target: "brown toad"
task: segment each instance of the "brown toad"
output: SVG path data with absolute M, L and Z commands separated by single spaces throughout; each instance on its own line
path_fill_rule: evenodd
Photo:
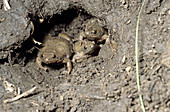
M 74 43 L 74 48 L 73 46 L 75 54 L 73 57 L 72 61 L 75 62 L 80 62 L 84 60 L 85 59 L 89 58 L 89 57 L 97 52 L 98 52 L 99 48 L 99 45 L 94 42 L 95 41 L 91 41 L 85 40 L 87 41 L 78 41 Z
M 88 38 L 86 39 L 90 40 L 101 43 L 102 42 L 106 40 L 109 36 L 107 33 L 107 31 L 100 25 L 99 24 L 98 20 L 96 19 L 92 19 L 88 21 L 85 25 L 85 31 L 79 34 L 81 35 L 79 36 L 80 40 L 83 40 L 84 38 Z
M 44 69 L 46 72 L 47 68 L 42 66 L 42 63 L 49 64 L 56 64 L 67 63 L 68 73 L 67 71 L 68 75 L 70 73 L 72 69 L 72 65 L 70 60 L 69 58 L 71 57 L 72 53 L 72 44 L 68 36 L 64 34 L 62 34 L 60 33 L 58 37 L 54 37 L 56 38 L 50 36 L 49 34 L 47 37 L 48 39 L 44 42 L 43 47 L 44 48 L 41 48 L 38 54 L 38 58 L 37 56 L 36 61 L 37 63 L 39 68 Z

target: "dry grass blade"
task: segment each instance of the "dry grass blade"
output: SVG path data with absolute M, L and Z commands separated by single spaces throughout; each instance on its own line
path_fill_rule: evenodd
M 145 3 L 145 0 L 144 0 L 140 9 L 138 16 L 136 30 L 136 37 L 135 46 L 136 60 L 136 72 L 137 84 L 139 95 L 141 106 L 141 107 L 143 111 L 144 112 L 145 112 L 145 109 L 142 96 L 140 93 L 141 93 L 140 86 L 139 72 L 139 65 L 138 61 L 139 63 L 138 58 L 138 35 L 139 27 L 140 15 L 142 11 L 142 9 Z

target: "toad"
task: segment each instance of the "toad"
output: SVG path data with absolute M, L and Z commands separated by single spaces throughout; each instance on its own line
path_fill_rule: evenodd
M 88 58 L 93 55 L 97 53 L 99 49 L 99 45 L 97 44 L 93 41 L 85 40 L 87 41 L 82 41 L 78 40 L 80 41 L 75 42 L 73 47 L 74 49 L 75 54 L 74 55 L 72 61 L 75 62 L 82 62 L 83 60 Z
M 67 67 L 68 69 L 67 73 L 69 74 L 70 73 L 72 69 L 72 65 L 70 60 L 69 58 L 71 57 L 72 53 L 72 47 L 73 49 L 72 45 L 71 40 L 67 35 L 61 33 L 56 37 L 52 37 L 49 35 L 46 36 L 46 38 L 47 38 L 43 44 L 43 46 L 40 50 L 38 54 L 38 57 L 36 59 L 36 63 L 37 63 L 39 68 L 44 69 L 46 72 L 47 70 L 47 68 L 42 66 L 42 63 L 47 64 L 56 64 L 67 63 Z
M 82 34 L 81 32 L 79 37 L 81 41 L 82 40 L 85 38 L 88 38 L 86 39 L 90 40 L 100 43 L 104 42 L 109 36 L 107 33 L 107 31 L 100 25 L 99 24 L 98 20 L 96 19 L 92 19 L 88 21 L 85 25 L 85 31 L 82 32 Z

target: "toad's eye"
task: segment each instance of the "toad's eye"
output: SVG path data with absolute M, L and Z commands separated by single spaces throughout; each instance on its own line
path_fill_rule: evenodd
M 97 34 L 97 30 L 94 30 L 90 33 L 93 34 Z
M 41 55 L 40 54 L 40 58 L 43 58 L 45 56 Z
M 56 58 L 56 55 L 53 55 L 52 58 Z
M 87 46 L 84 46 L 84 49 L 87 49 Z

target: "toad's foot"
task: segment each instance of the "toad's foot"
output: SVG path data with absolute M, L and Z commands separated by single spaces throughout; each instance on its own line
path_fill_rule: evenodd
M 85 33 L 83 32 L 81 32 L 79 36 L 79 40 L 82 41 L 83 41 L 83 40 L 85 37 Z
M 78 62 L 78 63 L 83 61 L 85 59 L 89 58 L 91 56 L 87 55 L 86 55 L 82 52 L 78 53 L 73 56 L 72 62 L 74 63 Z
M 69 75 L 71 73 L 72 69 L 72 64 L 70 59 L 66 59 L 65 61 L 67 64 L 67 68 L 68 70 L 67 71 L 63 71 L 62 74 Z
M 105 44 L 109 46 L 109 48 L 110 46 L 112 50 L 115 51 L 116 51 L 117 47 L 117 45 L 116 41 L 110 39 L 110 37 L 107 37 L 106 40 Z

